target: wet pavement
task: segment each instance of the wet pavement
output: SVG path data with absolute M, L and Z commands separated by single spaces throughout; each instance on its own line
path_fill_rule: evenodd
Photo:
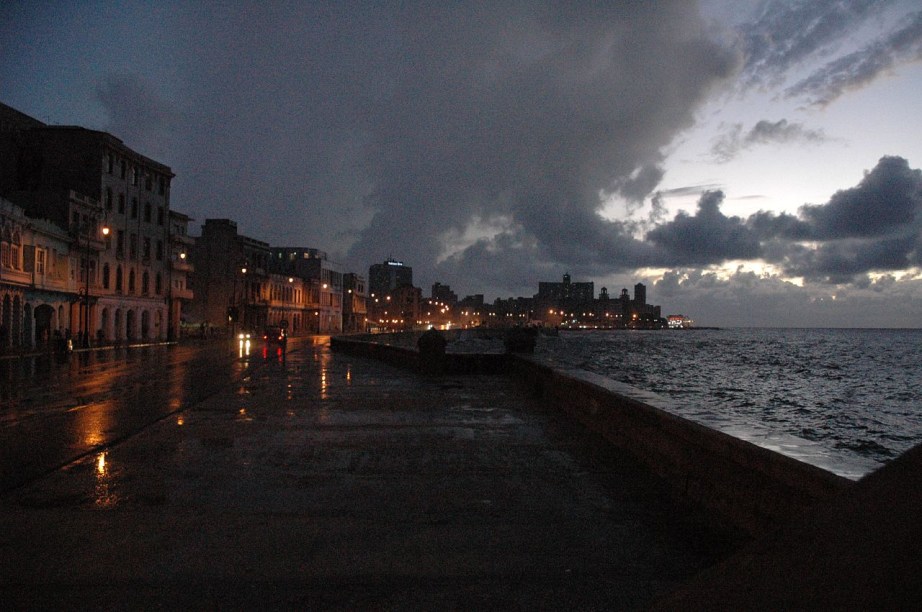
M 46 351 L 26 356 L 0 358 L 0 493 L 29 482 L 74 460 L 136 433 L 155 421 L 192 406 L 229 385 L 257 364 L 257 360 L 240 360 L 233 344 L 225 340 L 206 343 L 193 342 L 183 345 L 152 344 L 132 347 L 104 347 L 93 350 L 82 350 L 66 355 Z
M 285 360 L 271 354 L 227 365 L 224 374 L 210 373 L 214 387 L 140 429 L 0 497 L 0 600 L 5 608 L 359 609 L 638 609 L 731 552 L 739 543 L 716 526 L 712 517 L 673 501 L 664 485 L 637 463 L 559 415 L 528 399 L 509 379 L 492 376 L 424 377 L 371 360 L 330 352 L 326 339 L 293 340 Z

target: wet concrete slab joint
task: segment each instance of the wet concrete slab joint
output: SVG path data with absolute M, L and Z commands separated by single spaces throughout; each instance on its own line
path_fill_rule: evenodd
M 5 526 L 0 559 L 0 598 L 17 606 L 92 602 L 102 608 L 151 601 L 166 605 L 237 607 L 309 605 L 317 607 L 476 607 L 639 608 L 726 555 L 740 542 L 698 509 L 676 502 L 663 482 L 634 460 L 554 411 L 522 395 L 512 380 L 493 375 L 428 378 L 375 361 L 331 352 L 327 346 L 293 344 L 284 363 L 268 361 L 251 370 L 249 376 L 125 440 L 0 499 L 0 516 Z

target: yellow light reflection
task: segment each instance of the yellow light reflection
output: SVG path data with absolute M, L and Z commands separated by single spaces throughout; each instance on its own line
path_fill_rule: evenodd
M 95 506 L 103 508 L 113 508 L 119 501 L 118 496 L 113 490 L 111 473 L 109 465 L 107 461 L 106 452 L 102 452 L 97 455 L 96 461 L 95 478 L 95 484 L 93 496 Z

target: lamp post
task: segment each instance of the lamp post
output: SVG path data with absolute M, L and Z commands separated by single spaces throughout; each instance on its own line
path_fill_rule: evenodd
M 89 322 L 90 318 L 89 314 L 90 304 L 89 288 L 90 282 L 90 249 L 91 231 L 95 229 L 95 225 L 96 219 L 94 218 L 92 226 L 86 227 L 86 245 L 84 266 L 85 270 L 84 311 L 83 336 L 81 344 L 83 348 L 89 348 Z M 109 228 L 104 224 L 102 228 L 102 233 L 105 238 L 109 233 Z
M 242 291 L 244 294 L 244 304 L 242 317 L 242 321 L 243 325 L 241 329 L 246 330 L 248 304 L 249 300 L 247 282 L 246 278 L 247 270 L 246 264 L 240 269 L 242 277 Z

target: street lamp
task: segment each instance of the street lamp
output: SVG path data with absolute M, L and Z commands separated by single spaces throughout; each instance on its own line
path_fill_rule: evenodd
M 247 313 L 249 300 L 248 289 L 248 284 L 246 278 L 247 271 L 247 267 L 243 266 L 241 269 L 242 279 L 242 290 L 244 294 L 244 304 L 242 320 L 244 331 L 247 327 L 246 323 L 247 321 Z
M 90 274 L 90 249 L 91 229 L 95 229 L 95 217 L 92 228 L 88 226 L 86 228 L 86 245 L 84 266 L 85 270 L 84 313 L 82 348 L 89 348 L 89 322 L 90 318 L 89 314 L 90 304 L 89 288 Z M 104 237 L 108 237 L 110 229 L 104 224 L 101 230 Z

